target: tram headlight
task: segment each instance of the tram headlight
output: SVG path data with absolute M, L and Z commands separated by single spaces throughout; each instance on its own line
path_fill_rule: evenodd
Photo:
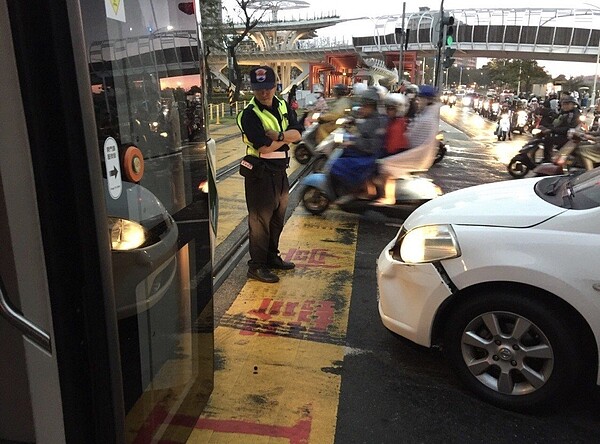
M 122 218 L 108 217 L 108 223 L 111 245 L 112 250 L 119 251 L 123 251 L 132 250 L 138 248 L 145 243 L 147 238 L 146 231 L 143 226 L 136 222 Z

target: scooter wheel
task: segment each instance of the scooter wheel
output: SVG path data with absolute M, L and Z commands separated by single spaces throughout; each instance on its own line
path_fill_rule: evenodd
M 319 172 L 323 171 L 325 165 L 327 161 L 327 158 L 322 156 L 316 159 L 313 164 L 313 171 Z
M 300 144 L 295 147 L 294 153 L 294 157 L 299 163 L 304 165 L 308 163 L 312 157 L 312 154 L 306 145 L 302 144 Z
M 437 151 L 436 156 L 434 160 L 434 164 L 436 164 L 440 162 L 444 157 L 447 151 L 447 148 L 444 146 L 439 146 Z
M 510 175 L 515 178 L 521 178 L 525 176 L 529 171 L 529 167 L 520 160 L 519 157 L 513 157 L 507 166 L 507 169 Z
M 315 215 L 319 215 L 323 213 L 330 205 L 330 201 L 326 194 L 321 190 L 315 187 L 309 186 L 304 190 L 302 197 L 302 202 L 305 208 L 311 213 Z

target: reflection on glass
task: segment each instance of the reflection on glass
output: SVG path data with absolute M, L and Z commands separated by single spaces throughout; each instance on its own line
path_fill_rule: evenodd
M 112 261 L 125 399 L 127 440 L 142 442 L 157 440 L 185 442 L 186 428 L 181 426 L 182 422 L 192 427 L 213 387 L 213 317 L 212 306 L 211 233 L 206 185 L 208 181 L 206 145 L 207 137 L 202 60 L 195 17 L 181 13 L 176 4 L 158 0 L 135 0 L 119 3 L 124 9 L 112 15 L 101 1 L 81 0 L 86 45 L 89 49 L 91 88 L 96 117 L 99 147 L 104 147 L 106 138 L 114 138 L 119 148 L 119 168 L 105 172 L 106 206 L 113 250 Z M 130 157 L 126 151 L 131 145 L 140 150 L 141 157 Z M 122 187 L 122 193 L 108 193 L 109 186 Z

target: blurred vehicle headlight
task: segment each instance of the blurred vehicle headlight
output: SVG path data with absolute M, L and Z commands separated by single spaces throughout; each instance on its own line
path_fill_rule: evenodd
M 392 251 L 392 257 L 405 263 L 412 264 L 428 263 L 452 258 L 459 257 L 461 253 L 457 242 L 455 233 L 450 225 L 431 225 L 416 228 L 399 237 Z
M 109 231 L 112 250 L 125 251 L 135 249 L 144 244 L 147 236 L 144 227 L 136 222 L 120 218 L 109 217 L 108 219 Z

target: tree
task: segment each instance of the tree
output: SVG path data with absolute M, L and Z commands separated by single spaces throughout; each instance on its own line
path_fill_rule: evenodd
M 578 76 L 576 77 L 571 77 L 567 79 L 562 82 L 562 90 L 571 92 L 574 91 L 578 91 L 579 89 L 588 85 L 583 76 Z
M 489 63 L 482 68 L 485 74 L 492 84 L 503 89 L 518 90 L 527 92 L 531 91 L 533 84 L 538 83 L 545 83 L 549 81 L 550 77 L 543 67 L 539 66 L 536 60 L 504 59 L 491 59 Z
M 229 78 L 235 86 L 235 90 L 233 100 L 236 101 L 239 99 L 239 94 L 242 82 L 241 70 L 237 60 L 236 50 L 240 43 L 244 41 L 250 33 L 257 25 L 268 11 L 267 7 L 263 8 L 257 8 L 254 4 L 256 0 L 235 0 L 239 9 L 237 12 L 243 26 L 243 30 L 237 32 L 232 29 L 227 38 L 226 47 L 228 62 Z M 269 7 L 276 7 L 280 2 L 276 1 L 269 4 Z
M 523 91 L 528 93 L 532 91 L 534 84 L 547 83 L 551 78 L 550 76 L 543 67 L 539 66 L 536 60 L 514 60 L 514 70 L 518 68 L 517 77 L 519 82 L 518 86 L 520 91 Z
M 213 52 L 226 52 L 228 63 L 228 78 L 236 86 L 233 100 L 238 101 L 242 78 L 241 69 L 237 61 L 236 49 L 248 36 L 261 20 L 270 8 L 277 7 L 283 0 L 271 2 L 267 6 L 259 7 L 254 0 L 236 0 L 235 14 L 240 18 L 243 28 L 240 32 L 240 22 L 236 25 L 229 17 L 230 15 L 220 0 L 204 0 L 201 4 L 203 38 L 204 44 L 204 57 L 205 65 L 210 72 L 208 57 Z M 210 74 L 207 79 L 209 94 L 212 94 L 212 85 Z

